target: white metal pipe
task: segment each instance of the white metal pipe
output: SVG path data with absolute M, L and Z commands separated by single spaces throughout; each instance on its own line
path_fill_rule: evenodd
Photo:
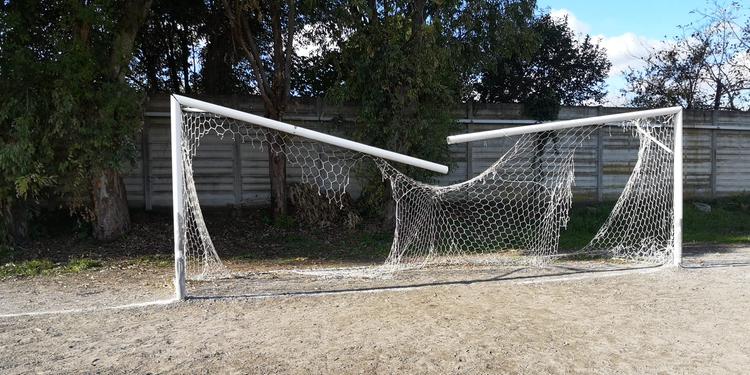
M 681 110 L 676 113 L 674 120 L 674 151 L 673 174 L 673 240 L 673 265 L 677 267 L 681 266 L 682 254 L 683 197 L 683 131 L 682 127 L 683 123 L 683 111 Z
M 178 95 L 173 95 L 181 105 L 199 109 L 237 120 L 246 122 L 317 141 L 382 158 L 444 174 L 448 172 L 447 166 L 412 157 L 330 135 L 248 113 L 190 98 Z
M 185 276 L 185 259 L 184 246 L 182 232 L 183 227 L 182 223 L 184 218 L 183 183 L 184 178 L 183 173 L 181 143 L 182 145 L 182 113 L 180 105 L 176 98 L 173 95 L 170 99 L 171 121 L 171 156 L 172 168 L 173 220 L 175 267 L 175 277 L 174 282 L 176 299 L 181 300 L 186 297 Z
M 636 124 L 636 128 L 638 132 L 649 140 L 649 141 L 653 142 L 660 147 L 670 154 L 673 154 L 673 150 L 672 150 L 663 143 L 658 140 L 655 138 L 650 134 L 644 130 L 641 126 L 637 125 Z
M 643 117 L 650 117 L 674 114 L 681 111 L 681 107 L 664 108 L 631 112 L 601 116 L 569 120 L 557 121 L 532 125 L 515 127 L 456 135 L 447 137 L 447 143 L 452 144 L 491 139 L 509 136 L 572 128 L 593 125 L 625 121 Z
M 478 119 L 472 118 L 470 119 L 458 119 L 457 122 L 463 124 L 476 124 L 481 125 L 488 124 L 486 125 L 501 124 L 535 124 L 539 122 L 535 120 L 526 120 L 492 119 Z

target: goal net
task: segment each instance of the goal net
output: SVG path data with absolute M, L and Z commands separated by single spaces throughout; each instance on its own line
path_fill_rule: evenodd
M 397 207 L 397 225 L 392 250 L 387 261 L 389 265 L 449 263 L 458 263 L 542 265 L 560 257 L 579 258 L 603 257 L 653 264 L 662 264 L 673 260 L 674 194 L 674 114 L 633 119 L 610 125 L 601 124 L 507 136 L 502 142 L 509 148 L 488 168 L 471 180 L 448 186 L 434 186 L 415 181 L 387 164 L 382 164 L 381 169 L 392 185 Z M 559 249 L 559 238 L 569 222 L 576 178 L 576 162 L 591 158 L 591 145 L 603 131 L 605 137 L 615 135 L 636 140 L 638 144 L 630 174 L 608 217 L 588 244 L 578 249 Z
M 449 167 L 295 126 L 175 94 L 172 98 L 172 159 L 176 270 L 179 284 L 184 284 L 180 279 L 210 279 L 230 276 L 229 272 L 223 264 L 213 243 L 205 222 L 196 184 L 194 161 L 200 150 L 202 141 L 208 136 L 242 142 L 253 148 L 284 155 L 288 165 L 299 169 L 301 182 L 312 187 L 332 205 L 342 206 L 353 168 L 363 160 L 377 161 L 377 165 L 387 165 L 386 160 L 402 163 L 441 173 L 447 173 Z M 178 290 L 178 297 L 185 293 Z
M 628 115 L 625 120 L 610 121 L 606 118 L 589 120 L 585 124 L 535 125 L 484 135 L 477 133 L 449 138 L 453 142 L 500 137 L 505 149 L 483 173 L 465 182 L 447 186 L 436 186 L 417 181 L 401 173 L 389 161 L 405 163 L 445 173 L 447 167 L 185 97 L 175 96 L 173 100 L 173 181 L 175 212 L 175 250 L 178 278 L 205 279 L 229 276 L 229 272 L 223 264 L 207 230 L 196 188 L 193 161 L 206 134 L 241 141 L 259 149 L 284 154 L 289 165 L 300 170 L 302 183 L 308 184 L 333 205 L 342 205 L 342 198 L 351 184 L 353 168 L 362 161 L 372 162 L 390 183 L 396 210 L 395 232 L 390 253 L 385 263 L 373 272 L 386 272 L 434 264 L 545 264 L 560 256 L 600 256 L 660 265 L 674 259 L 675 247 L 675 164 L 677 114 L 675 110 Z M 609 216 L 588 245 L 573 251 L 559 249 L 560 234 L 569 222 L 576 176 L 576 161 L 591 156 L 589 151 L 592 138 L 599 133 L 624 135 L 638 143 L 631 173 Z

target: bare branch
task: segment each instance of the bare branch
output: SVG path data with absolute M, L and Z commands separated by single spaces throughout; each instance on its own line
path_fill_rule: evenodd
M 223 0 L 226 15 L 229 20 L 234 43 L 238 44 L 240 50 L 246 57 L 250 63 L 252 68 L 252 72 L 257 82 L 261 97 L 268 111 L 273 108 L 273 102 L 271 98 L 271 90 L 259 50 L 255 41 L 255 36 L 243 13 L 241 2 L 237 0 L 230 3 L 230 0 Z
M 296 24 L 296 5 L 295 0 L 288 0 L 288 5 L 289 9 L 288 14 L 287 28 L 286 53 L 284 64 L 284 102 L 288 101 L 290 95 L 291 75 L 291 66 L 293 55 L 293 42 L 295 34 Z

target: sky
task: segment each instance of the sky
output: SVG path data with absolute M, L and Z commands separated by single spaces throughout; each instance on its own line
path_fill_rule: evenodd
M 709 8 L 710 3 L 705 0 L 538 0 L 538 8 L 549 11 L 552 16 L 561 18 L 567 15 L 569 24 L 575 32 L 590 35 L 605 48 L 612 65 L 607 83 L 608 94 L 605 105 L 623 105 L 625 101 L 619 92 L 625 85 L 623 74 L 628 66 L 639 67 L 639 57 L 645 56 L 650 48 L 658 48 L 664 40 L 681 33 L 678 25 L 684 25 L 699 19 L 700 15 L 690 12 Z

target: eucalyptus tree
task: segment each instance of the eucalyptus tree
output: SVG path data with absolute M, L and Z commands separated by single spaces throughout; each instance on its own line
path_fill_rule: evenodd
M 93 236 L 103 240 L 114 239 L 127 231 L 130 223 L 125 188 L 120 174 L 134 157 L 133 140 L 140 126 L 140 94 L 125 82 L 136 36 L 147 15 L 151 0 L 103 0 L 84 2 L 54 1 L 3 1 L 0 25 L 0 180 L 0 200 L 6 232 L 22 238 L 26 221 L 39 200 L 53 202 L 81 215 L 93 224 Z

